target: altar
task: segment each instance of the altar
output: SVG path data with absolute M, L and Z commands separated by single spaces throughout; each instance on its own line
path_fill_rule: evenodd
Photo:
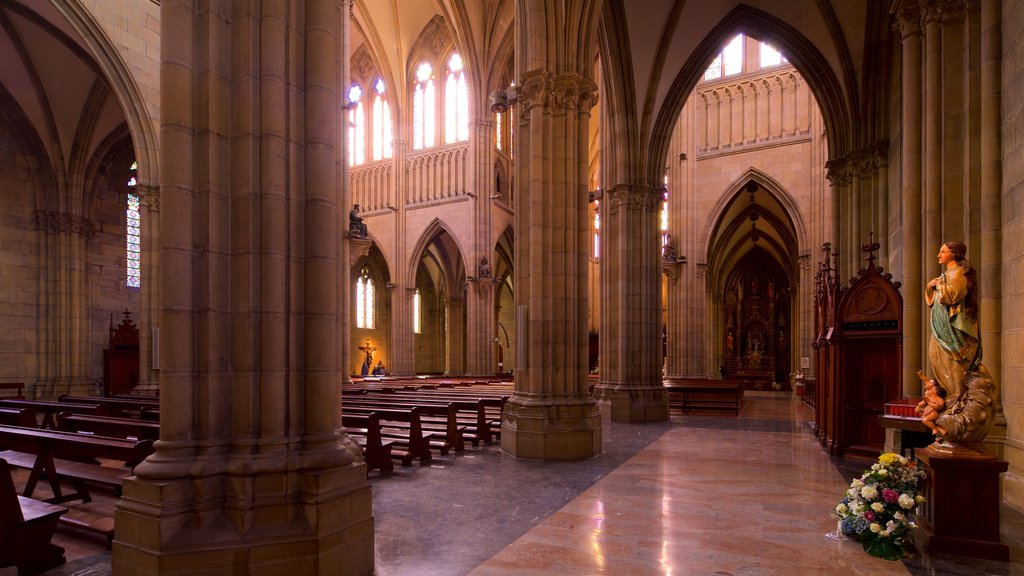
M 789 319 L 791 306 L 786 276 L 780 271 L 763 265 L 739 268 L 729 284 L 731 288 L 725 294 L 723 310 L 724 335 L 722 373 L 724 378 L 739 380 L 745 390 L 789 390 L 790 323 Z

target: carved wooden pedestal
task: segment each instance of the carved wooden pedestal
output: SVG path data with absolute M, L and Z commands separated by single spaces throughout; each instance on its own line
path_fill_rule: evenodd
M 1009 558 L 1008 547 L 1000 541 L 999 526 L 999 475 L 1008 470 L 1008 463 L 988 454 L 956 446 L 948 448 L 934 444 L 923 449 L 914 450 L 927 475 L 921 492 L 927 500 L 920 508 L 917 522 L 919 530 L 914 536 L 915 543 L 919 548 L 933 552 L 1005 561 Z

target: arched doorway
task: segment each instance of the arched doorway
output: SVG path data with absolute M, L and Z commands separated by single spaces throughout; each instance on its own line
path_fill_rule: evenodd
M 466 266 L 462 252 L 454 237 L 438 220 L 434 226 L 429 227 L 415 268 L 414 319 L 414 345 L 415 371 L 419 374 L 435 374 L 458 375 L 466 372 Z

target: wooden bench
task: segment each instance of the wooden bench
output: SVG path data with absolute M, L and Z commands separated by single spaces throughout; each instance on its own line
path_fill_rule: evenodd
M 130 470 L 153 451 L 152 440 L 136 441 L 60 431 L 0 425 L 0 444 L 9 450 L 1 453 L 11 465 L 31 470 L 23 495 L 30 498 L 39 480 L 46 478 L 55 496 L 49 501 L 56 503 L 79 499 L 85 502 L 92 501 L 86 483 L 98 484 L 110 487 L 118 493 L 125 478 L 131 475 Z M 96 464 L 97 457 L 124 462 L 128 469 L 107 467 Z M 60 484 L 61 479 L 69 481 L 76 490 L 70 494 L 64 495 Z
M 432 444 L 443 456 L 451 450 L 460 452 L 464 450 L 466 437 L 466 425 L 460 423 L 458 412 L 459 408 L 453 403 L 430 402 L 420 401 L 414 399 L 374 398 L 358 397 L 356 398 L 346 398 L 342 400 L 343 411 L 347 408 L 391 409 L 406 410 L 415 407 L 419 408 L 421 429 L 426 432 L 435 433 L 436 439 Z M 471 434 L 470 441 L 475 445 L 479 444 L 479 439 L 475 434 Z M 474 413 L 474 419 L 476 407 L 472 406 Z
M 392 451 L 394 442 L 390 440 L 386 441 L 382 440 L 379 418 L 376 414 L 372 413 L 367 415 L 357 414 L 349 414 L 344 417 L 344 423 L 347 434 L 361 446 L 364 462 L 367 466 L 367 471 L 375 469 L 383 473 L 392 472 L 394 468 L 392 460 Z M 411 464 L 411 455 L 409 460 Z
M 86 432 L 102 436 L 131 439 L 139 439 L 158 440 L 160 427 L 158 422 L 129 418 L 84 415 L 65 412 L 57 414 L 57 429 L 72 432 Z
M 422 429 L 419 408 L 404 410 L 395 409 L 351 408 L 342 408 L 342 425 L 346 427 L 347 417 L 354 415 L 366 416 L 370 414 L 376 414 L 379 420 L 382 439 L 388 439 L 393 440 L 392 456 L 401 460 L 403 465 L 410 465 L 413 459 L 418 458 L 421 464 L 428 464 L 432 458 L 429 441 L 435 438 L 434 433 L 425 433 Z
M 107 408 L 96 404 L 86 404 L 63 402 L 54 402 L 30 400 L 10 399 L 0 399 L 0 407 L 19 408 L 27 408 L 44 415 L 40 424 L 41 428 L 56 429 L 56 414 L 63 412 L 70 412 L 82 414 L 88 414 L 100 416 L 107 415 Z
M 41 572 L 65 562 L 64 549 L 51 543 L 60 516 L 67 512 L 66 508 L 26 498 L 18 495 L 5 461 L 0 458 L 0 536 L 0 567 L 17 566 L 19 574 Z
M 139 416 L 143 409 L 159 408 L 159 401 L 140 398 L 85 396 L 61 395 L 57 400 L 62 403 L 87 404 L 95 404 L 105 407 L 107 416 Z
M 0 424 L 27 427 L 37 427 L 37 423 L 34 411 L 23 408 L 16 408 L 0 407 Z
M 696 409 L 730 409 L 738 416 L 742 402 L 743 394 L 743 387 L 741 382 L 730 380 L 696 379 L 674 379 L 664 384 L 669 395 L 670 405 L 674 403 L 679 405 L 683 413 Z
M 6 391 L 13 390 L 16 392 L 12 395 L 7 393 L 4 393 L 3 397 L 23 398 L 23 390 L 25 386 L 23 382 L 0 382 L 0 391 Z

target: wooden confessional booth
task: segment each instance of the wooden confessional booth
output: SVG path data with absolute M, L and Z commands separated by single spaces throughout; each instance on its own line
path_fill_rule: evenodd
M 130 394 L 139 383 L 140 364 L 139 357 L 139 330 L 132 321 L 130 312 L 125 309 L 123 319 L 119 325 L 115 327 L 113 323 L 113 315 L 111 314 L 108 348 L 103 352 L 104 368 L 104 390 L 107 395 L 118 394 Z
M 870 242 L 861 248 L 867 255 L 867 264 L 845 289 L 838 286 L 838 271 L 832 270 L 828 258 L 822 268 L 824 278 L 818 291 L 821 297 L 815 313 L 827 315 L 815 324 L 823 330 L 816 342 L 821 393 L 816 410 L 818 435 L 831 453 L 837 455 L 861 455 L 874 458 L 884 449 L 885 431 L 879 423 L 879 416 L 883 414 L 885 403 L 902 395 L 902 297 L 899 291 L 899 283 L 891 281 L 891 275 L 874 265 L 878 243 Z

